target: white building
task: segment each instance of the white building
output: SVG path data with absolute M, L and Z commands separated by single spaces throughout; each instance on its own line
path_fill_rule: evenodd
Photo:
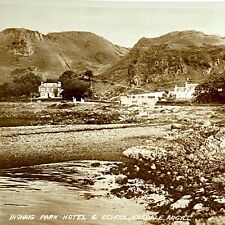
M 184 87 L 179 87 L 176 85 L 173 91 L 167 92 L 167 93 L 163 91 L 161 92 L 154 92 L 150 93 L 136 94 L 124 96 L 121 96 L 120 99 L 121 104 L 128 105 L 147 105 L 154 106 L 158 100 L 165 98 L 165 94 L 168 96 L 174 96 L 175 99 L 180 100 L 189 100 L 193 98 L 194 97 L 195 89 L 198 85 L 199 84 L 190 83 L 186 82 Z
M 121 102 L 121 104 L 128 105 L 147 105 L 154 106 L 156 103 L 162 96 L 164 92 L 154 92 L 152 93 L 134 94 L 133 95 L 121 96 L 120 100 Z
M 61 98 L 62 96 L 61 94 L 63 90 L 61 86 L 61 82 L 55 83 L 46 83 L 42 82 L 38 89 L 39 91 L 40 97 L 38 98 Z
M 195 89 L 198 85 L 199 84 L 190 83 L 186 82 L 184 87 L 179 87 L 176 85 L 174 89 L 175 90 L 169 93 L 173 94 L 176 98 L 176 99 L 183 100 L 188 100 L 193 98 L 194 97 Z

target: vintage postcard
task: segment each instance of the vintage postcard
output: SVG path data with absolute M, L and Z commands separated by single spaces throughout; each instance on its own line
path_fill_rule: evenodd
M 220 225 L 225 224 L 225 54 L 225 2 L 199 1 L 96 0 L 0 0 L 0 225 L 71 225 L 146 225 L 151 224 L 164 225 Z

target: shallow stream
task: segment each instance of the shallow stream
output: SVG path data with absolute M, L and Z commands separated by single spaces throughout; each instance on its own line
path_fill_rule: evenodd
M 141 204 L 134 199 L 118 198 L 110 194 L 110 190 L 119 186 L 115 181 L 115 176 L 108 173 L 109 169 L 117 165 L 117 162 L 89 161 L 72 161 L 62 163 L 48 164 L 36 166 L 6 169 L 0 171 L 0 224 L 6 225 L 19 224 L 23 225 L 48 224 L 78 224 L 128 224 L 142 224 L 146 222 L 137 218 L 141 215 L 147 215 L 144 204 Z

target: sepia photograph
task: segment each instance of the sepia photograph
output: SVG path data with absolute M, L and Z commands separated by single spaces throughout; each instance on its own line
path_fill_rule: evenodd
M 0 0 L 0 225 L 161 225 L 225 225 L 225 1 L 114 0 Z

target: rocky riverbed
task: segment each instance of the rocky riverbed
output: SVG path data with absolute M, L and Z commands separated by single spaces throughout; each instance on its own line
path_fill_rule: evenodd
M 152 224 L 225 224 L 225 115 L 225 106 L 157 106 L 152 108 L 140 107 L 120 108 L 119 121 L 126 124 L 110 125 L 58 125 L 19 127 L 1 127 L 1 144 L 0 159 L 2 168 L 72 160 L 102 160 L 107 161 L 111 160 L 121 162 L 110 168 L 108 174 L 113 177 L 113 183 L 118 185 L 108 189 L 107 193 L 120 199 L 137 200 L 143 204 L 147 210 L 157 216 L 149 221 Z M 135 121 L 135 124 L 128 124 L 129 121 Z
M 168 218 L 172 215 L 176 218 L 188 217 L 189 221 L 183 221 L 182 224 L 225 224 L 225 129 L 223 122 L 224 108 L 219 108 L 208 109 L 197 111 L 192 110 L 192 115 L 191 108 L 185 109 L 176 115 L 171 113 L 172 120 L 177 119 L 174 123 L 169 124 L 166 134 L 163 138 L 152 137 L 146 139 L 144 145 L 134 146 L 123 151 L 124 156 L 135 159 L 137 163 L 122 164 L 115 169 L 113 173 L 123 174 L 123 179 L 132 180 L 140 179 L 142 183 L 138 185 L 134 184 L 124 184 L 119 188 L 110 191 L 117 196 L 128 198 L 140 197 L 144 197 L 148 203 L 147 210 L 155 211 L 164 218 Z M 164 224 L 170 224 L 173 222 L 165 219 Z M 182 121 L 177 118 L 184 113 Z M 155 221 L 155 223 L 161 224 L 163 221 Z M 169 110 L 178 110 L 172 108 Z

